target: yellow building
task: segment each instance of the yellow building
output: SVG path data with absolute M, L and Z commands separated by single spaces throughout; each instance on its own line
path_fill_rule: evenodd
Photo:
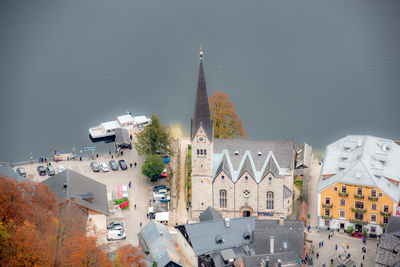
M 367 228 L 369 234 L 381 235 L 390 215 L 400 216 L 399 208 L 400 194 L 400 146 L 391 140 L 372 136 L 349 135 L 327 146 L 317 189 L 318 197 L 318 228 L 346 229 L 351 225 L 356 232 Z

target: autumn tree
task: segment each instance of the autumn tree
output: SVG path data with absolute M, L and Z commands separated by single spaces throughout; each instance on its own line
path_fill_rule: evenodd
M 159 154 L 163 155 L 167 155 L 171 154 L 171 139 L 169 133 L 168 128 L 162 124 L 157 116 L 154 113 L 151 118 L 151 123 L 147 126 L 140 132 L 136 134 L 136 138 L 135 147 L 139 154 L 140 155 Z
M 233 104 L 228 100 L 228 94 L 218 91 L 216 91 L 213 95 L 209 97 L 210 115 L 213 120 L 214 132 L 214 137 L 224 139 L 231 139 L 239 137 L 247 137 L 248 134 L 246 130 L 244 129 L 241 118 L 235 113 Z
M 127 245 L 119 248 L 118 248 L 116 252 L 116 258 L 117 264 L 115 265 L 118 265 L 122 267 L 129 267 L 133 266 L 138 267 L 146 266 L 145 264 L 144 257 L 143 253 L 136 247 L 135 247 L 130 244 Z

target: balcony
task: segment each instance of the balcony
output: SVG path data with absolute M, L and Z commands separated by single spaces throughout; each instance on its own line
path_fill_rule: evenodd
M 354 194 L 354 198 L 359 199 L 364 199 L 364 195 L 362 195 Z
M 324 215 L 321 217 L 326 220 L 328 220 L 332 219 L 332 216 Z
M 338 193 L 340 197 L 348 197 L 348 193 L 340 192 Z
M 378 201 L 378 197 L 374 196 L 368 196 L 368 200 L 373 201 Z
M 351 208 L 352 212 L 359 213 L 365 213 L 368 211 L 365 209 L 353 207 Z
M 331 209 L 333 206 L 333 204 L 322 204 L 322 207 L 327 209 Z
M 380 211 L 380 214 L 385 217 L 387 217 L 391 216 L 391 212 Z
M 366 221 L 355 219 L 350 219 L 349 221 L 352 223 L 365 225 L 368 224 L 368 221 Z

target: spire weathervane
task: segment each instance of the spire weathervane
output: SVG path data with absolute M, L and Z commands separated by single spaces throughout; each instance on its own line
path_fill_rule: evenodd
M 204 59 L 203 58 L 203 55 L 202 44 L 200 47 L 200 60 Z

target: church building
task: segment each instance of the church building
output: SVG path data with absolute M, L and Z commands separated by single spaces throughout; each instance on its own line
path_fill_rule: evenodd
M 226 218 L 256 216 L 260 219 L 272 219 L 287 218 L 292 212 L 293 186 L 293 177 L 295 154 L 295 146 L 293 141 L 264 141 L 240 139 L 213 139 L 213 123 L 210 114 L 203 63 L 203 51 L 200 51 L 200 63 L 193 119 L 191 121 L 191 130 L 190 137 L 192 149 L 192 218 L 197 219 L 201 213 L 210 206 L 219 212 Z

